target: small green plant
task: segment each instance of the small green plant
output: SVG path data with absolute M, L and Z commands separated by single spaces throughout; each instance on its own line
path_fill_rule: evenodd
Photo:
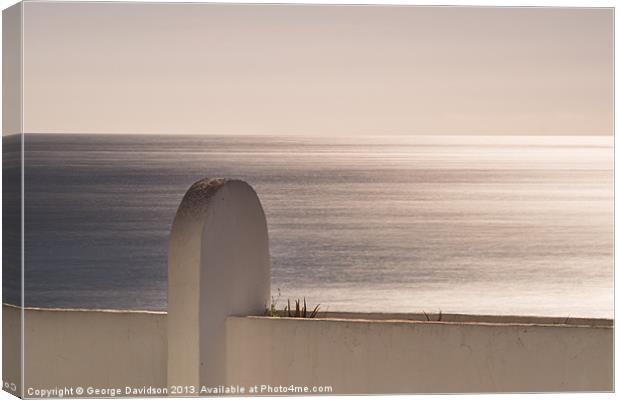
M 271 296 L 271 302 L 268 308 L 267 306 L 265 310 L 265 315 L 272 317 L 278 317 L 277 306 L 278 301 L 281 296 L 281 291 L 278 287 L 277 292 L 277 296 Z
M 442 321 L 443 315 L 441 310 L 439 310 L 438 317 L 436 321 Z M 424 315 L 425 316 L 427 321 L 431 321 L 431 317 L 424 311 L 422 311 Z
M 295 300 L 295 310 L 292 311 L 290 299 L 287 299 L 287 305 L 285 306 L 283 311 L 278 311 L 277 307 L 279 299 L 281 298 L 281 290 L 278 288 L 276 296 L 271 295 L 271 303 L 265 307 L 265 316 L 274 317 L 284 316 L 294 318 L 315 318 L 318 314 L 320 308 L 320 304 L 317 304 L 312 311 L 308 310 L 305 296 L 303 299 L 303 303 L 300 299 Z
M 295 300 L 295 312 L 291 308 L 290 300 L 291 299 L 287 300 L 287 305 L 284 310 L 287 317 L 296 318 L 315 318 L 317 315 L 320 308 L 320 304 L 317 304 L 314 309 L 310 313 L 308 310 L 305 297 L 303 299 L 303 307 L 301 306 L 301 302 L 299 299 Z

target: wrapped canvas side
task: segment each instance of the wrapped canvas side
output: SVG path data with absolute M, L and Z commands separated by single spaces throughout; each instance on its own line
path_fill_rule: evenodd
M 10 307 L 3 307 L 2 326 L 3 345 L 2 368 L 3 390 L 23 398 L 22 376 L 23 366 L 23 271 L 23 160 L 22 89 L 22 21 L 23 7 L 21 2 L 3 11 L 3 67 L 2 71 L 3 91 L 2 95 L 3 127 L 2 165 L 3 169 L 2 200 L 2 243 L 3 249 L 2 253 L 3 303 L 13 305 Z

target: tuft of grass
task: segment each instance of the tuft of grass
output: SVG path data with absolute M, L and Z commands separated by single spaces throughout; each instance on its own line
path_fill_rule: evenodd
M 294 313 L 291 307 L 290 299 L 287 300 L 287 305 L 284 310 L 287 317 L 294 318 L 315 318 L 318 314 L 320 308 L 320 304 L 317 304 L 311 312 L 308 308 L 305 297 L 304 296 L 303 302 L 299 299 L 295 299 L 295 308 Z
M 437 321 L 442 321 L 443 316 L 442 311 L 443 310 L 439 310 Z M 424 315 L 425 316 L 427 321 L 432 321 L 430 316 L 424 310 L 422 311 Z
M 265 306 L 265 315 L 271 317 L 278 317 L 282 315 L 293 318 L 316 318 L 320 309 L 320 304 L 317 304 L 311 311 L 308 307 L 304 296 L 303 300 L 297 299 L 295 301 L 295 310 L 292 309 L 290 299 L 287 299 L 287 304 L 282 312 L 278 310 L 278 302 L 281 296 L 281 291 L 278 287 L 278 292 L 276 296 L 271 296 L 271 304 Z
M 277 289 L 278 293 L 277 296 L 271 296 L 271 301 L 270 305 L 265 307 L 265 315 L 267 316 L 274 317 L 278 317 L 277 306 L 278 301 L 281 296 L 281 292 L 279 288 Z

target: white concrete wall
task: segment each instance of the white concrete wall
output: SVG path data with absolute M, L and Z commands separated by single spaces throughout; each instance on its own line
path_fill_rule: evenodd
M 322 318 L 339 319 L 393 320 L 398 320 L 407 321 L 407 320 L 424 322 L 428 321 L 455 322 L 462 322 L 512 324 L 516 324 L 571 325 L 604 326 L 613 327 L 613 320 L 604 318 L 574 317 L 530 316 L 508 315 L 490 315 L 439 313 L 400 313 L 378 312 L 344 312 L 330 311 L 324 312 L 320 311 L 317 315 Z M 279 316 L 285 316 L 285 312 L 280 312 Z
M 491 323 L 429 322 L 373 320 L 299 319 L 256 317 L 230 317 L 227 321 L 228 384 L 249 386 L 258 385 L 331 385 L 337 394 L 376 393 L 528 392 L 547 391 L 612 391 L 613 345 L 613 329 L 609 327 Z
M 331 319 L 299 319 L 256 317 L 230 317 L 226 319 L 225 370 L 227 384 L 249 387 L 255 385 L 305 385 L 310 386 L 331 385 L 335 393 L 436 393 L 467 392 L 612 391 L 613 331 L 608 320 L 596 320 L 594 325 L 558 325 L 475 322 L 427 322 L 396 320 Z M 167 387 L 167 317 L 165 313 L 110 311 L 25 309 L 25 386 L 42 389 L 66 386 L 125 387 L 151 386 L 160 388 Z M 3 380 L 10 383 L 18 376 L 19 356 L 18 335 L 3 335 Z M 18 324 L 19 308 L 3 305 L 3 324 Z M 475 321 L 477 316 L 466 316 L 469 321 Z M 350 313 L 349 318 L 362 316 Z
M 152 385 L 158 387 L 166 387 L 167 344 L 166 339 L 166 314 L 152 312 L 35 309 L 26 309 L 24 319 L 25 328 L 24 341 L 25 351 L 24 374 L 24 388 L 51 388 L 67 386 L 81 386 L 116 387 Z M 15 345 L 16 335 L 3 335 L 3 369 L 3 380 L 11 383 L 18 375 L 19 365 L 9 361 L 19 359 L 19 347 Z M 20 308 L 3 304 L 3 324 L 16 324 L 19 320 Z
M 14 306 L 3 305 L 2 322 L 2 368 L 3 390 L 15 395 L 19 395 L 22 391 L 21 382 L 21 360 L 22 338 L 21 309 Z

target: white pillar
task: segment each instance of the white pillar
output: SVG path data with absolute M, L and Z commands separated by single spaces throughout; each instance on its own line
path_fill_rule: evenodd
M 255 191 L 245 182 L 238 180 L 214 179 L 203 179 L 192 185 L 185 195 L 177 211 L 169 240 L 168 259 L 168 385 L 206 385 L 210 386 L 226 384 L 225 317 L 232 315 L 255 315 L 263 313 L 270 300 L 270 260 L 267 227 L 264 212 Z

